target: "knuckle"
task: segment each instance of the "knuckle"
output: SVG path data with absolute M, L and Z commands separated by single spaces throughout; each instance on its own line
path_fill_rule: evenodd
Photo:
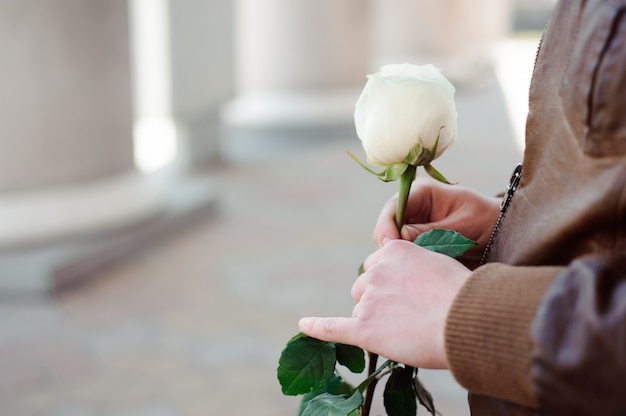
M 328 318 L 323 321 L 322 326 L 322 330 L 325 334 L 330 335 L 334 334 L 336 330 L 337 323 L 337 319 L 335 318 Z
M 355 283 L 352 287 L 351 292 L 351 296 L 352 298 L 355 303 L 359 303 L 358 302 L 361 296 L 361 291 L 359 286 Z
M 396 250 L 400 248 L 400 247 L 404 247 L 408 243 L 406 240 L 400 239 L 395 239 L 390 241 L 386 244 L 385 248 Z
M 378 263 L 371 266 L 367 273 L 367 280 L 364 279 L 364 283 L 369 287 L 377 287 L 380 281 L 385 279 L 385 266 Z

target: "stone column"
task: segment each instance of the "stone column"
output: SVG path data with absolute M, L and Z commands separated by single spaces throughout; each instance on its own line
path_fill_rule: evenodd
M 63 0 L 36 2 L 17 0 L 0 0 L 0 253 L 15 253 L 37 247 L 49 247 L 67 239 L 106 234 L 142 222 L 159 214 L 162 203 L 158 190 L 142 175 L 135 170 L 133 156 L 131 82 L 128 7 L 126 1 L 101 1 Z M 3 273 L 2 279 L 26 279 L 18 273 L 15 277 Z
M 493 43 L 507 34 L 511 24 L 510 0 L 396 0 L 391 2 L 384 0 L 370 0 L 371 13 L 370 14 L 372 43 L 370 67 L 372 71 L 385 64 L 409 62 L 417 64 L 432 63 L 439 67 L 454 84 L 479 84 L 492 66 Z
M 192 166 L 208 164 L 218 156 L 218 138 L 220 133 L 218 113 L 222 103 L 232 98 L 234 93 L 235 75 L 233 57 L 234 42 L 233 37 L 234 2 L 230 0 L 169 0 L 169 33 L 171 56 L 171 79 L 172 111 L 179 135 L 179 156 Z
M 236 99 L 226 105 L 223 112 L 223 120 L 227 127 L 274 129 L 282 127 L 311 127 L 351 123 L 353 107 L 364 82 L 367 68 L 367 4 L 361 0 L 264 0 L 236 0 L 235 27 Z M 227 146 L 235 138 L 231 135 L 225 138 Z
M 133 168 L 132 120 L 129 69 L 128 28 L 125 2 L 86 2 L 78 0 L 61 0 L 53 2 L 25 2 L 17 0 L 1 0 L 0 5 L 0 127 L 3 133 L 0 137 L 0 192 L 24 191 L 90 181 Z

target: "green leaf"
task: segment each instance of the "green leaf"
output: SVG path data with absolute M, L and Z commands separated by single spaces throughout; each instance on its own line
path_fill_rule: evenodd
M 384 172 L 384 176 L 379 177 L 379 179 L 385 182 L 390 182 L 399 179 L 402 175 L 408 168 L 409 164 L 405 162 L 398 162 L 389 166 Z
M 384 404 L 388 416 L 405 416 L 416 415 L 417 411 L 417 407 L 416 396 L 413 389 L 413 377 L 414 369 L 411 367 L 395 367 L 386 384 L 385 389 L 383 394 Z
M 277 376 L 284 395 L 296 395 L 308 393 L 321 388 L 328 383 L 334 372 L 336 361 L 335 343 L 324 342 L 310 337 L 305 336 L 296 338 L 289 342 L 281 354 L 277 371 Z
M 303 395 L 298 411 L 298 416 L 302 416 L 303 413 L 309 402 L 314 398 L 322 394 L 327 393 L 334 395 L 341 395 L 343 394 L 348 395 L 352 393 L 354 389 L 354 387 L 340 376 L 336 372 L 324 387 L 318 390 Z
M 364 371 L 366 365 L 365 360 L 365 353 L 361 348 L 354 346 L 343 344 L 336 343 L 336 355 L 338 363 L 348 368 L 351 372 L 356 373 L 360 373 Z
M 421 140 L 418 135 L 418 137 L 416 144 L 412 147 L 407 155 L 404 159 L 405 160 L 402 160 L 410 165 L 418 166 L 418 161 L 423 154 L 423 146 Z
M 380 172 L 375 172 L 375 171 L 371 169 L 357 158 L 353 153 L 349 152 L 346 153 L 364 169 L 368 172 L 380 178 L 384 177 L 387 173 L 387 170 Z
M 448 180 L 438 171 L 429 163 L 428 163 L 424 165 L 424 167 L 425 171 L 433 178 L 439 181 L 440 182 L 447 184 L 453 184 Z
M 299 338 L 306 337 L 308 336 L 302 332 L 299 332 L 299 333 L 293 336 L 288 342 L 289 343 Z
M 437 412 L 435 408 L 433 399 L 431 393 L 427 391 L 419 379 L 416 376 L 413 381 L 413 386 L 417 397 L 421 405 L 425 407 L 433 416 L 435 416 Z
M 376 172 L 370 168 L 358 159 L 355 155 L 350 152 L 347 152 L 350 157 L 355 161 L 364 169 L 371 174 L 378 177 L 381 181 L 386 182 L 391 182 L 399 179 L 410 164 L 404 161 L 399 162 L 391 164 L 384 170 L 380 172 Z
M 469 249 L 475 246 L 475 242 L 465 237 L 459 233 L 451 230 L 431 229 L 433 230 L 420 234 L 414 241 L 414 243 L 428 250 L 446 255 L 454 258 L 459 256 Z
M 312 399 L 306 407 L 301 416 L 349 416 L 363 404 L 363 397 L 358 389 L 350 396 L 344 394 L 340 395 L 333 395 L 328 393 L 324 393 Z

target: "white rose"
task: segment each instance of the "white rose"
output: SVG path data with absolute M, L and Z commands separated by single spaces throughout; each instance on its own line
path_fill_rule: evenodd
M 386 167 L 403 162 L 413 165 L 428 164 L 442 154 L 455 140 L 457 129 L 457 113 L 454 98 L 455 88 L 441 73 L 435 66 L 429 64 L 421 66 L 406 64 L 384 65 L 379 72 L 368 76 L 368 81 L 356 104 L 354 115 L 356 130 L 366 152 L 368 163 Z M 434 149 L 434 154 L 429 153 Z

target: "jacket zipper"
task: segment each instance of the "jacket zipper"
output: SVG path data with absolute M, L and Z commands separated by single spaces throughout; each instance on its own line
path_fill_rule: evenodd
M 492 247 L 496 237 L 499 232 L 501 224 L 508 209 L 514 194 L 521 180 L 522 165 L 518 164 L 514 170 L 509 182 L 509 184 L 501 202 L 499 215 L 493 229 L 488 242 L 483 253 L 480 263 L 481 265 L 485 264 L 487 258 L 490 253 Z
M 513 196 L 518 186 L 521 179 L 522 165 L 518 163 L 511 177 L 505 194 L 503 197 L 500 208 L 500 212 L 493 229 L 480 261 L 480 265 L 485 264 L 486 260 L 490 253 L 492 246 L 499 231 L 502 222 L 510 204 Z M 535 69 L 543 41 L 545 32 L 550 22 L 548 21 L 541 36 L 536 52 L 535 59 L 533 65 L 533 74 Z

